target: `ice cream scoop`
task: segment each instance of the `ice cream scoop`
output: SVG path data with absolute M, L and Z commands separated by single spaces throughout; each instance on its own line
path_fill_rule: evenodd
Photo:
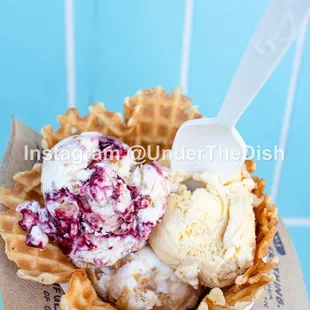
M 224 183 L 231 178 L 242 165 L 246 156 L 246 144 L 236 129 L 235 125 L 245 110 L 271 75 L 292 43 L 309 14 L 310 0 L 289 1 L 285 0 L 271 0 L 269 5 L 242 59 L 228 91 L 219 113 L 215 118 L 192 120 L 185 122 L 179 129 L 173 143 L 171 168 L 175 171 L 183 170 L 187 172 L 210 171 L 219 175 Z M 182 159 L 177 153 L 185 154 Z
M 232 284 L 238 275 L 242 273 L 253 264 L 255 245 L 255 221 L 253 207 L 257 198 L 252 192 L 256 185 L 247 171 L 243 170 L 229 184 L 223 185 L 218 176 L 208 172 L 192 175 L 192 179 L 204 186 L 191 192 L 183 185 L 178 192 L 169 195 L 167 209 L 161 223 L 157 225 L 151 234 L 150 244 L 156 255 L 164 262 L 176 270 L 176 274 L 186 282 L 195 287 L 202 284 L 210 288 L 217 287 L 225 287 Z
M 79 268 L 94 265 L 111 265 L 124 256 L 143 247 L 148 239 L 152 229 L 162 217 L 165 211 L 168 192 L 167 182 L 163 174 L 164 169 L 155 162 L 141 166 L 136 165 L 129 147 L 125 144 L 118 140 L 98 133 L 91 132 L 67 138 L 56 145 L 43 163 L 42 180 L 42 188 L 45 204 L 42 208 L 36 201 L 27 201 L 16 208 L 22 214 L 21 226 L 30 232 L 27 241 L 27 245 L 44 248 L 49 237 L 60 245 L 62 249 Z
M 184 283 L 176 276 L 171 268 L 158 259 L 150 247 L 147 246 L 135 253 L 130 254 L 121 260 L 114 266 L 89 270 L 89 274 L 92 281 L 99 296 L 115 305 L 118 309 L 143 310 L 153 309 L 174 310 L 182 310 L 194 308 L 197 303 L 200 289 L 196 290 L 189 285 Z

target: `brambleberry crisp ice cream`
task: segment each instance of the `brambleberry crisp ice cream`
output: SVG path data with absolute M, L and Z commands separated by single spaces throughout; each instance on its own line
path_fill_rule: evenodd
M 58 143 L 51 151 L 48 158 L 44 159 L 42 174 L 42 190 L 45 204 L 41 207 L 38 202 L 32 201 L 23 202 L 17 209 L 22 215 L 20 225 L 29 232 L 26 245 L 42 248 L 46 246 L 49 238 L 59 244 L 61 248 L 78 267 L 83 268 L 96 265 L 103 266 L 113 265 L 121 258 L 134 251 L 141 249 L 149 238 L 152 229 L 162 217 L 165 211 L 168 194 L 168 188 L 164 169 L 155 162 L 139 166 L 135 164 L 130 148 L 119 140 L 94 132 L 89 132 L 70 137 Z

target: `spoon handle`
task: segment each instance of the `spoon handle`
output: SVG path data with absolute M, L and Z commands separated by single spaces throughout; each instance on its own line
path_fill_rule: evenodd
M 296 37 L 302 25 L 308 21 L 310 8 L 310 0 L 271 0 L 257 28 L 241 61 L 233 79 L 218 115 L 215 120 L 222 125 L 230 128 L 235 125 L 247 107 L 252 101 L 275 69 L 286 52 Z

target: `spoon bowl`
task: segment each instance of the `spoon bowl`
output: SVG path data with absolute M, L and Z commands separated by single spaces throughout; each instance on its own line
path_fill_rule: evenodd
M 218 123 L 214 117 L 209 119 L 201 119 L 189 121 L 183 124 L 178 131 L 173 144 L 172 151 L 172 155 L 171 168 L 175 171 L 185 171 L 189 173 L 208 171 L 213 172 L 220 176 L 222 182 L 224 183 L 240 169 L 246 158 L 247 149 L 246 144 L 238 132 L 235 127 L 229 128 Z

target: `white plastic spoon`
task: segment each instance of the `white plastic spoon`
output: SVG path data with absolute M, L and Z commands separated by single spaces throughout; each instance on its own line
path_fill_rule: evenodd
M 200 171 L 209 171 L 214 172 L 220 176 L 223 183 L 229 180 L 244 162 L 246 155 L 246 144 L 236 129 L 235 125 L 245 110 L 270 76 L 294 40 L 302 25 L 308 20 L 310 8 L 310 0 L 271 0 L 268 7 L 253 36 L 230 86 L 227 95 L 216 118 L 192 120 L 183 124 L 177 132 L 172 149 L 171 167 L 175 171 L 195 172 Z

